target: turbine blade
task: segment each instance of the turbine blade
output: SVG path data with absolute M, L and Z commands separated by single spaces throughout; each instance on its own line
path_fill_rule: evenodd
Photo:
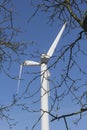
M 41 64 L 38 62 L 33 61 L 29 60 L 25 60 L 27 61 L 24 61 L 22 65 L 25 66 L 39 66 Z
M 61 37 L 64 30 L 66 26 L 66 21 L 65 23 L 62 27 L 60 31 L 54 41 L 47 53 L 47 57 L 49 58 L 52 57 L 53 54 L 58 43 Z
M 22 71 L 23 66 L 36 66 L 41 64 L 38 62 L 27 60 L 23 62 L 20 66 L 20 68 L 18 80 L 18 84 L 16 94 L 18 94 L 19 93 L 20 83 Z
M 24 66 L 20 65 L 20 69 L 18 79 L 18 84 L 16 94 L 18 94 L 19 93 L 20 83 L 22 71 L 22 67 Z

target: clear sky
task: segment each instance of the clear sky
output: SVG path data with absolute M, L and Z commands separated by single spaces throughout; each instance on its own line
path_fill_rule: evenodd
M 28 24 L 28 20 L 34 11 L 34 10 L 31 6 L 28 0 L 14 0 L 14 5 L 16 6 L 12 7 L 16 10 L 14 21 L 14 25 L 21 30 L 21 32 L 16 39 L 27 44 L 27 48 L 25 48 L 25 52 L 28 54 L 23 57 L 22 58 L 20 62 L 22 62 L 27 59 L 31 59 L 38 61 L 40 61 L 40 57 L 32 57 L 31 54 L 33 54 L 37 56 L 41 56 L 37 53 L 39 50 L 40 54 L 47 51 L 58 33 L 62 26 L 62 24 L 61 23 L 59 28 L 57 21 L 51 26 L 47 23 L 48 19 L 47 15 L 43 15 L 43 13 L 37 14 Z M 33 113 L 32 110 L 40 110 L 40 101 L 37 103 L 33 103 L 33 102 L 38 100 L 40 96 L 40 90 L 33 98 L 27 99 L 22 99 L 22 102 L 27 103 L 31 111 L 27 112 L 23 110 L 20 109 L 22 108 L 15 107 L 11 110 L 9 114 L 10 114 L 12 119 L 16 119 L 11 121 L 18 123 L 16 125 L 12 127 L 12 130 L 25 130 L 26 126 L 28 126 L 28 130 L 31 130 L 32 127 L 37 121 L 40 116 L 40 112 Z M 1 73 L 0 76 L 0 104 L 4 105 L 5 104 L 9 105 L 12 101 L 13 94 L 17 93 L 16 92 L 17 86 L 18 81 L 10 78 L 3 73 Z M 30 68 L 25 67 L 24 69 L 23 67 L 22 80 L 20 86 L 19 95 L 21 94 L 31 79 L 35 76 L 37 75 L 33 74 L 32 76 L 31 72 L 40 72 L 40 68 L 38 67 L 28 67 Z M 64 113 L 73 112 L 79 108 L 75 105 L 73 106 L 74 103 L 70 99 L 73 97 L 69 95 L 70 96 L 65 97 L 65 98 L 61 104 L 61 108 L 60 113 Z M 83 114 L 84 119 L 79 122 L 78 127 L 71 122 L 75 121 L 74 117 L 72 118 L 68 118 L 69 125 L 71 128 L 71 130 L 82 130 L 82 129 L 86 130 L 87 128 L 87 123 L 86 125 L 87 119 L 87 115 Z M 57 50 L 63 45 L 69 43 L 76 37 L 77 31 L 78 30 L 76 30 L 69 33 L 65 38 L 64 36 L 66 35 L 63 35 L 57 48 Z M 58 120 L 51 123 L 50 124 L 50 130 L 58 130 L 56 129 L 62 130 L 66 130 L 66 129 L 63 118 L 62 120 Z M 60 79 L 60 73 L 64 66 L 62 62 L 52 69 L 49 71 L 51 71 L 51 75 L 56 81 L 57 79 L 58 78 L 55 79 L 56 75 L 58 77 L 59 75 L 59 81 Z M 29 90 L 29 94 L 32 95 L 36 87 L 36 91 L 40 86 L 40 78 L 37 78 L 30 86 Z M 11 67 L 10 73 L 12 77 L 18 76 L 19 72 L 19 64 L 15 63 L 13 63 Z M 0 119 L 0 130 L 9 130 L 9 126 L 6 120 L 2 119 L 1 121 Z M 34 129 L 35 130 L 40 130 L 40 120 L 39 122 Z M 84 59 L 80 59 L 80 61 L 84 63 L 83 64 L 87 65 L 86 61 Z M 85 43 L 87 42 L 85 39 L 84 47 L 82 48 L 87 48 L 87 46 Z M 30 44 L 33 40 L 36 44 Z M 59 93 L 61 93 L 60 90 L 59 88 Z M 79 74 L 75 74 L 78 75 L 80 78 Z M 51 103 L 51 101 L 48 102 Z M 67 57 L 66 60 L 67 62 Z

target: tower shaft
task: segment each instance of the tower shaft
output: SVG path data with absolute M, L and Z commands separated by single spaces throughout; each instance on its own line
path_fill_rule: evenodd
M 49 94 L 48 85 L 48 78 L 47 65 L 46 63 L 42 63 L 41 66 L 41 130 L 49 130 L 49 119 L 48 106 L 48 98 Z

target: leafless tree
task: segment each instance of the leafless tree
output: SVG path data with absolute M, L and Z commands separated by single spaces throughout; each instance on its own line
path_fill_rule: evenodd
M 35 9 L 35 11 L 29 19 L 28 22 L 32 21 L 32 18 L 38 13 L 42 13 L 45 15 L 47 15 L 48 23 L 48 24 L 52 24 L 51 25 L 55 23 L 55 21 L 58 21 L 59 25 L 58 23 L 59 26 L 61 22 L 62 23 L 67 22 L 67 31 L 66 36 L 72 31 L 78 29 L 75 33 L 76 35 L 72 42 L 66 44 L 68 45 L 63 45 L 57 53 L 52 64 L 49 65 L 48 69 L 56 68 L 57 65 L 60 64 L 60 61 L 63 61 L 64 65 L 63 69 L 60 74 L 61 80 L 56 83 L 55 80 L 51 79 L 49 79 L 51 84 L 54 86 L 49 90 L 54 94 L 51 97 L 50 95 L 51 103 L 49 114 L 52 119 L 51 120 L 52 122 L 56 120 L 64 119 L 65 125 L 67 130 L 69 130 L 68 122 L 67 119 L 73 117 L 71 116 L 79 115 L 79 117 L 77 121 L 74 123 L 78 123 L 82 117 L 83 113 L 87 111 L 87 88 L 86 90 L 87 82 L 87 72 L 85 68 L 85 63 L 81 63 L 84 61 L 79 60 L 78 62 L 78 59 L 82 58 L 86 60 L 87 58 L 86 48 L 85 50 L 82 42 L 85 42 L 87 39 L 87 11 L 85 7 L 86 5 L 87 7 L 87 1 L 85 0 L 78 0 L 80 1 L 74 0 L 44 0 L 36 2 L 35 0 L 31 0 L 31 4 Z M 66 97 L 70 95 L 72 95 L 72 102 L 74 102 L 78 107 L 79 105 L 79 109 L 73 112 L 68 113 L 64 114 L 59 114 L 61 109 L 60 103 L 63 102 Z M 36 124 L 37 124 L 40 119 L 41 118 L 39 118 Z M 56 111 L 54 115 L 54 110 Z M 61 90 L 61 94 L 60 92 Z
M 13 55 L 21 54 L 23 50 L 21 49 L 23 49 L 22 46 L 23 44 L 21 43 L 20 45 L 20 42 L 15 40 L 14 36 L 17 36 L 18 32 L 18 31 L 14 25 L 13 18 L 14 20 L 14 10 L 11 9 L 13 9 L 11 3 L 13 1 L 9 0 L 1 0 L 0 5 L 0 67 L 1 71 L 2 69 L 4 70 L 6 68 L 5 64 L 9 64 L 7 65 L 8 67 L 7 67 L 8 69 L 10 65 L 12 61 L 17 60 L 15 59 L 17 58 L 13 59 Z M 5 65 L 5 68 L 4 67 Z
M 23 50 L 24 44 L 19 42 L 20 41 L 16 41 L 15 39 L 16 35 L 17 37 L 18 31 L 14 25 L 13 18 L 14 14 L 14 10 L 10 10 L 12 9 L 11 1 L 12 2 L 11 0 L 1 0 L 0 3 L 0 73 L 2 72 L 6 72 L 4 73 L 8 75 L 6 76 L 10 76 L 10 78 L 15 78 L 8 74 L 6 70 L 9 70 L 11 66 L 12 61 L 13 62 L 16 62 L 19 55 L 23 54 Z M 10 124 L 10 120 L 11 122 L 12 120 L 9 115 L 8 113 L 10 108 L 12 108 L 13 104 L 14 106 L 16 101 L 15 98 L 13 98 L 12 103 L 9 105 L 1 104 L 0 102 L 0 117 L 1 121 L 3 119 L 7 120 L 8 123 L 11 128 L 12 125 L 16 125 L 14 123 Z
M 63 119 L 66 127 L 66 130 L 69 130 L 68 122 L 68 118 L 72 118 L 72 116 L 80 115 L 79 116 L 75 123 L 77 124 L 83 117 L 83 113 L 87 111 L 87 88 L 86 90 L 87 82 L 87 71 L 85 67 L 86 63 L 80 59 L 85 59 L 86 61 L 87 55 L 86 49 L 84 49 L 86 45 L 81 42 L 86 42 L 87 38 L 86 36 L 87 34 L 87 16 L 85 8 L 87 4 L 87 0 L 45 0 L 39 1 L 31 0 L 31 4 L 35 9 L 35 11 L 29 19 L 28 22 L 38 13 L 44 13 L 44 15 L 47 15 L 48 23 L 49 24 L 53 24 L 58 20 L 59 25 L 65 22 L 66 20 L 67 24 L 67 32 L 65 36 L 66 38 L 67 36 L 72 31 L 78 29 L 75 33 L 76 37 L 72 39 L 72 43 L 70 40 L 70 43 L 66 43 L 66 45 L 64 45 L 59 49 L 54 57 L 52 57 L 53 61 L 54 62 L 49 65 L 48 69 L 51 70 L 58 67 L 59 64 L 60 66 L 60 61 L 63 65 L 63 68 L 61 69 L 60 76 L 60 80 L 58 80 L 59 78 L 59 73 L 53 80 L 53 77 L 49 79 L 51 85 L 50 92 L 53 95 L 50 95 L 50 103 L 51 101 L 49 112 L 50 117 L 51 121 L 52 122 L 56 120 L 60 120 Z M 23 110 L 27 110 L 29 112 L 37 112 L 41 109 L 37 110 L 29 107 L 25 104 L 18 104 L 18 101 L 22 99 L 28 99 L 26 100 L 33 98 L 34 96 L 36 100 L 33 101 L 33 105 L 39 102 L 40 100 L 41 99 L 37 99 L 37 95 L 40 90 L 40 85 L 31 95 L 29 91 L 31 84 L 36 81 L 40 76 L 40 72 L 35 72 L 31 74 L 34 75 L 33 79 L 30 81 L 25 90 L 20 97 L 16 94 L 13 99 L 14 99 L 11 105 L 5 107 L 1 107 L 1 114 L 3 114 L 3 109 L 6 110 L 13 106 L 13 104 L 18 107 L 22 107 Z M 1 43 L 1 60 L 2 62 L 2 59 L 7 58 L 6 56 L 10 57 L 9 54 L 5 56 L 6 52 L 7 51 L 3 52 L 3 45 L 7 49 L 11 49 L 15 52 L 17 48 L 18 50 L 18 45 L 12 44 L 9 39 L 8 41 L 6 35 L 5 37 L 6 32 L 5 29 L 1 28 L 1 36 L 0 36 L 2 40 Z M 61 108 L 61 104 L 65 101 L 66 97 L 71 97 L 69 96 L 73 97 L 71 99 L 74 107 L 74 104 L 78 106 L 78 110 L 74 111 L 64 114 L 65 113 L 60 113 Z M 9 22 L 10 27 L 12 30 L 12 35 L 10 36 L 13 36 L 14 29 L 13 24 L 12 17 L 12 13 L 6 6 L 9 1 L 8 2 L 7 0 L 2 2 L 0 7 L 5 13 L 9 15 L 10 23 Z M 40 121 L 41 117 L 39 117 L 36 123 L 32 128 L 32 130 L 33 130 L 39 121 Z M 7 22 L 6 20 L 7 18 L 1 23 Z M 6 29 L 9 29 L 9 26 L 6 26 Z M 84 64 L 81 63 L 84 62 Z M 26 129 L 28 128 L 27 126 Z

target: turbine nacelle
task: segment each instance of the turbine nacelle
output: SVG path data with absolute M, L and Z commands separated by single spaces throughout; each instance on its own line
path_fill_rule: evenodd
M 48 61 L 50 57 L 46 54 L 42 54 L 41 57 L 41 65 L 43 63 L 47 64 Z

